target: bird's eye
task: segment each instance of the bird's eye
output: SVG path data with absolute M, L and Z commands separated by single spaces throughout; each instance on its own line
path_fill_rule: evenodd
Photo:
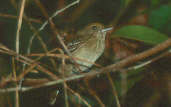
M 92 26 L 92 30 L 97 30 L 97 26 L 93 25 L 95 26 Z

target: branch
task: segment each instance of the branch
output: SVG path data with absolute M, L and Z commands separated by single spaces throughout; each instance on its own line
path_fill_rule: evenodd
M 32 87 L 23 87 L 18 90 L 22 92 L 26 91 L 30 91 L 29 90 L 38 88 L 43 87 L 50 86 L 65 82 L 65 81 L 69 81 L 83 78 L 89 76 L 95 76 L 99 74 L 109 72 L 107 71 L 113 72 L 117 71 L 121 69 L 122 69 L 130 64 L 132 64 L 136 62 L 151 56 L 168 48 L 170 48 L 171 44 L 171 38 L 169 38 L 169 39 L 162 43 L 157 45 L 158 46 L 156 46 L 141 53 L 134 55 L 131 56 L 118 62 L 118 63 L 113 64 L 103 68 L 98 71 L 93 70 L 90 72 L 77 75 L 75 75 L 75 74 L 68 77 L 62 78 L 64 79 L 59 79 L 55 81 L 52 81 L 42 84 Z M 0 92 L 13 92 L 17 89 L 16 87 L 14 88 L 0 89 Z

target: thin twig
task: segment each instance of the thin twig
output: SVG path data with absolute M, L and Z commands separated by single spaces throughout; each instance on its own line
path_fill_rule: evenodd
M 100 70 L 103 71 L 108 71 L 114 69 L 114 70 L 119 69 L 120 69 L 136 62 L 151 56 L 168 48 L 171 46 L 171 38 L 170 38 L 164 42 L 159 44 L 152 48 L 138 54 L 130 56 L 127 58 L 123 60 L 122 60 L 117 63 L 110 65 Z
M 60 13 L 73 6 L 76 4 L 77 4 L 81 1 L 80 0 L 76 0 L 76 1 L 59 10 L 56 11 L 52 16 L 48 18 L 48 20 L 46 20 L 38 30 L 38 32 L 42 31 L 46 26 L 48 23 L 48 21 L 51 20 Z M 27 49 L 28 55 L 30 53 L 30 49 L 31 49 L 32 42 L 34 39 L 36 35 L 36 33 L 34 33 L 31 37 L 29 41 L 28 50 Z
M 41 3 L 41 2 L 36 0 L 35 2 L 37 3 L 41 10 L 44 16 L 47 18 L 47 22 L 45 24 L 47 25 L 49 21 L 50 25 L 50 26 L 54 34 L 57 38 L 62 46 L 66 52 L 71 58 L 73 60 L 71 60 L 75 65 L 78 69 L 80 71 L 82 70 L 80 69 L 78 64 L 76 62 L 72 57 L 71 53 L 68 49 L 64 42 L 59 34 L 57 29 L 56 29 L 55 25 L 52 20 L 53 17 L 50 17 L 50 19 L 48 13 L 47 13 L 45 8 L 44 7 Z M 64 10 L 76 4 L 79 3 L 80 0 L 78 0 L 72 3 L 67 6 L 66 7 L 65 9 L 64 7 Z M 58 13 L 59 15 L 59 12 L 55 12 Z M 44 29 L 43 27 L 42 31 Z
M 63 83 L 64 92 L 65 98 L 65 106 L 68 107 L 69 107 L 68 98 L 67 85 L 65 80 Z M 62 74 L 63 80 L 65 77 L 65 69 L 64 71 L 65 63 L 65 58 L 63 56 L 62 61 Z M 62 52 L 60 53 L 64 55 L 64 53 L 62 50 L 59 52 Z
M 83 103 L 87 105 L 87 107 L 91 107 L 91 106 L 86 100 L 81 97 L 79 93 L 76 92 L 69 87 L 66 88 L 70 91 L 72 92 L 70 93 L 72 93 L 76 96 L 82 101 L 85 102 Z
M 16 81 L 16 91 L 15 94 L 16 92 L 15 98 L 16 96 L 15 101 L 16 99 L 15 106 L 18 107 L 19 107 L 19 103 L 20 105 L 19 100 L 19 94 L 18 85 Z M 15 62 L 13 61 L 15 61 L 13 57 L 12 59 L 13 73 L 14 79 L 16 80 L 17 76 L 16 75 L 16 71 Z
M 26 56 L 39 56 L 44 57 L 42 56 L 52 57 L 63 58 L 68 59 L 72 58 L 70 56 L 63 54 L 56 54 L 46 53 L 48 54 L 40 53 L 33 53 L 29 55 Z M 72 57 L 74 60 L 83 61 L 87 63 L 89 63 L 95 65 L 97 67 L 102 68 L 102 66 L 98 64 L 97 64 L 94 62 L 89 61 L 86 59 L 76 57 Z
M 45 52 L 48 53 L 48 49 L 45 43 L 39 34 L 37 33 L 37 36 L 36 36 L 40 42 Z M 29 25 L 31 30 L 36 33 L 37 32 L 36 29 L 31 23 L 29 20 L 26 20 L 28 24 Z M 55 70 L 57 70 L 57 67 L 55 62 L 52 58 L 48 59 L 50 60 Z M 23 67 L 24 70 L 25 66 L 25 64 Z M 27 53 L 29 53 L 28 51 Z M 30 48 L 30 50 L 31 50 L 31 49 Z
M 19 54 L 18 54 L 12 50 L 8 49 L 8 48 L 1 44 L 0 45 L 0 49 L 2 49 L 1 53 L 3 51 L 4 51 L 10 55 L 14 56 L 18 56 L 19 57 L 16 59 L 20 58 L 28 62 L 29 64 L 33 63 L 37 63 L 37 65 L 38 69 L 51 77 L 52 79 L 56 80 L 59 78 L 51 72 L 46 69 L 40 65 L 39 66 L 39 62 L 36 62 L 33 60 Z
M 17 27 L 16 38 L 16 53 L 19 53 L 19 47 L 20 37 L 20 33 L 22 22 L 23 16 L 25 5 L 26 0 L 22 0 L 21 3 L 20 11 L 18 21 Z
M 63 83 L 65 81 L 69 81 L 83 78 L 84 77 L 90 76 L 94 76 L 102 73 L 118 71 L 118 70 L 122 69 L 128 65 L 133 63 L 134 62 L 138 61 L 153 55 L 161 51 L 170 47 L 171 45 L 171 40 L 169 37 L 169 39 L 162 43 L 148 50 L 138 54 L 134 55 L 122 60 L 117 63 L 113 64 L 103 68 L 98 71 L 92 70 L 92 72 L 85 73 L 77 75 L 72 75 L 63 79 L 59 79 L 55 81 L 52 81 L 47 83 L 32 87 L 23 87 L 19 90 L 22 91 L 27 91 L 33 89 L 42 87 L 51 86 L 56 84 Z M 17 89 L 15 88 L 9 88 L 7 89 L 0 89 L 0 92 L 9 92 L 14 91 Z
M 161 54 L 162 55 L 157 56 L 154 58 L 150 60 L 144 62 L 138 65 L 133 66 L 128 68 L 127 70 L 129 70 L 129 71 L 138 69 L 148 65 L 162 58 L 171 54 L 171 53 L 170 53 L 167 51 Z
M 18 19 L 16 18 L 18 17 L 10 14 L 0 13 L 0 17 L 10 18 L 14 19 Z M 32 22 L 41 24 L 42 22 L 40 20 L 32 18 L 28 18 L 29 21 Z
M 116 88 L 115 87 L 114 83 L 109 73 L 107 73 L 107 76 L 110 83 L 112 87 L 112 91 L 114 96 L 115 96 L 117 107 L 121 107 L 120 104 L 119 98 L 117 92 Z
M 97 95 L 95 91 L 91 88 L 89 84 L 89 80 L 87 79 L 86 78 L 84 82 L 87 87 L 88 92 L 96 99 L 100 106 L 101 107 L 105 107 L 105 106 L 101 100 Z

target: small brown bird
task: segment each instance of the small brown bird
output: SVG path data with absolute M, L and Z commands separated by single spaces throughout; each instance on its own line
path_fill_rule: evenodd
M 69 50 L 71 53 L 72 57 L 75 57 L 80 59 L 84 59 L 86 61 L 75 60 L 75 62 L 79 65 L 80 65 L 79 67 L 74 65 L 75 64 L 66 64 L 64 67 L 64 71 L 67 75 L 69 72 L 69 74 L 74 72 L 85 71 L 93 65 L 92 63 L 87 63 L 89 62 L 93 62 L 93 63 L 101 56 L 104 51 L 105 47 L 105 40 L 106 32 L 113 29 L 111 26 L 111 28 L 107 28 L 105 29 L 103 25 L 99 23 L 94 23 L 87 26 L 83 29 L 77 32 L 77 38 L 67 45 Z M 60 69 L 61 71 L 61 66 Z

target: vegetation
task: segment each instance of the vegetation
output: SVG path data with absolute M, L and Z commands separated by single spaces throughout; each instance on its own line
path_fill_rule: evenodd
M 0 6 L 0 103 L 1 107 L 57 107 L 67 107 L 71 106 L 76 107 L 127 107 L 170 107 L 171 91 L 171 86 L 170 82 L 171 74 L 171 59 L 171 4 L 171 0 L 2 0 Z M 65 64 L 71 63 L 71 60 L 80 60 L 77 58 L 72 58 L 67 52 L 66 43 L 72 40 L 79 30 L 94 22 L 102 23 L 106 27 L 114 27 L 112 31 L 107 33 L 105 51 L 101 57 L 95 62 L 89 62 L 95 64 L 87 72 L 75 73 L 68 75 L 59 72 L 59 66 L 62 64 L 65 68 Z

